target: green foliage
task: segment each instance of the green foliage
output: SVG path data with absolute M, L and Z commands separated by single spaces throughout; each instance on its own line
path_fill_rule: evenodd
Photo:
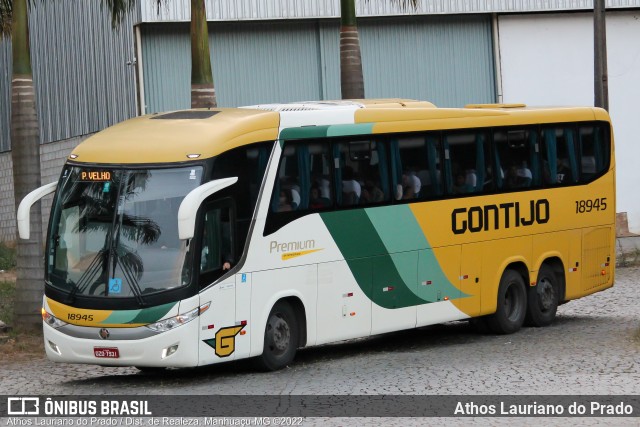
M 0 270 L 10 270 L 16 266 L 16 252 L 15 248 L 11 248 L 7 246 L 2 242 L 0 242 Z
M 8 325 L 12 325 L 13 317 L 13 313 L 15 294 L 15 283 L 7 281 L 0 281 L 0 320 L 1 320 Z

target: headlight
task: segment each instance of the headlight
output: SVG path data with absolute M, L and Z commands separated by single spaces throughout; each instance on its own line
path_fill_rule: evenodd
M 168 331 L 185 324 L 193 320 L 206 311 L 210 306 L 210 302 L 209 302 L 197 308 L 186 313 L 151 324 L 145 326 L 157 332 L 163 332 Z
M 43 308 L 41 309 L 43 321 L 53 328 L 59 328 L 68 324 L 49 313 Z

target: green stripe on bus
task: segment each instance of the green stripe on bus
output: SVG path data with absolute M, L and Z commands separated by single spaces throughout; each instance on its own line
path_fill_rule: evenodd
M 148 324 L 156 322 L 164 317 L 177 303 L 169 303 L 167 304 L 161 305 L 141 310 L 138 316 L 137 316 L 129 323 L 137 323 Z
M 280 134 L 279 138 L 281 141 L 286 140 L 305 139 L 324 138 L 326 137 L 329 126 L 305 126 L 303 127 L 296 127 L 283 129 Z
M 407 204 L 401 205 L 364 209 L 377 233 L 381 239 L 388 253 L 420 250 L 429 247 L 428 243 L 421 228 L 417 222 L 414 215 Z
M 325 126 L 310 126 L 287 128 L 282 130 L 279 137 L 281 143 L 285 140 L 310 139 L 357 135 L 366 135 L 370 136 L 373 132 L 373 123 L 365 123 L 363 124 L 344 124 Z
M 407 204 L 377 208 L 371 208 L 365 210 L 376 232 L 380 237 L 389 254 L 419 251 L 418 259 L 415 263 L 408 266 L 400 264 L 401 260 L 405 260 L 409 258 L 392 257 L 396 269 L 403 278 L 409 289 L 413 290 L 419 298 L 432 302 L 440 300 L 446 295 L 450 299 L 469 296 L 463 293 L 448 280 L 441 268 L 438 261 L 412 211 Z M 416 263 L 418 267 L 418 277 L 413 276 Z
M 446 297 L 453 299 L 467 296 L 449 281 L 440 266 L 412 212 L 406 205 L 381 208 L 361 209 L 320 214 L 323 220 L 346 261 L 360 288 L 377 305 L 389 309 L 406 307 L 441 301 Z
M 407 307 L 422 304 L 428 301 L 421 299 L 410 289 L 400 273 L 393 259 L 397 255 L 389 255 L 373 224 L 363 209 L 357 209 L 348 211 L 325 213 L 320 215 L 339 248 L 360 288 L 375 304 L 388 309 Z
M 364 123 L 362 124 L 345 124 L 335 125 L 329 126 L 326 137 L 346 136 L 355 135 L 368 135 L 370 138 L 373 131 L 373 123 Z
M 114 311 L 101 323 L 108 324 L 126 324 L 147 323 L 145 324 L 153 323 L 159 320 L 169 312 L 177 303 L 169 303 L 164 305 L 138 310 L 118 310 Z

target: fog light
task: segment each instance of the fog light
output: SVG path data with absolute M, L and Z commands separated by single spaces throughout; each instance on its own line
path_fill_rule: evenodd
M 176 344 L 174 345 L 173 345 L 164 349 L 163 349 L 161 358 L 163 359 L 170 356 L 176 352 L 178 348 L 178 346 L 180 345 Z
M 61 353 L 58 346 L 54 343 L 53 342 L 48 340 L 48 343 L 50 347 L 56 354 L 61 355 Z

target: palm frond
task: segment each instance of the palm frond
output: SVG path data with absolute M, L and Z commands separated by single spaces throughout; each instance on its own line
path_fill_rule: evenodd
M 12 0 L 0 0 L 0 35 L 3 37 L 11 37 L 12 8 Z
M 102 6 L 107 8 L 111 15 L 113 29 L 114 28 L 118 27 L 121 23 L 125 15 L 133 9 L 136 3 L 136 0 L 101 0 Z
M 404 11 L 410 10 L 408 9 L 411 8 L 414 10 L 412 11 L 417 11 L 420 0 L 391 0 L 391 3 L 399 7 Z M 371 0 L 366 0 L 367 3 L 371 2 Z
M 402 9 L 403 10 L 407 10 L 411 7 L 415 11 L 416 11 L 420 2 L 420 0 L 391 0 L 392 2 L 393 3 L 399 5 Z

